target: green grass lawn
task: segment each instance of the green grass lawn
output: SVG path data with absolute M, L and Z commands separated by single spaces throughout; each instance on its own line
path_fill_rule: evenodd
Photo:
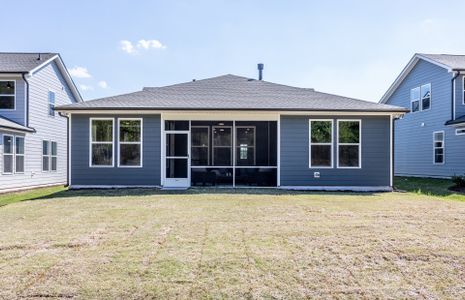
M 311 193 L 270 190 L 211 190 L 195 189 L 185 192 L 164 192 L 149 190 L 70 191 L 45 189 L 0 196 L 1 203 L 6 204 L 0 208 L 0 299 L 30 298 L 129 299 L 160 298 L 366 298 L 440 298 L 465 299 L 465 203 L 446 199 L 460 200 L 459 196 L 421 187 L 420 193 L 411 181 L 397 179 L 396 184 L 414 192 L 400 193 Z

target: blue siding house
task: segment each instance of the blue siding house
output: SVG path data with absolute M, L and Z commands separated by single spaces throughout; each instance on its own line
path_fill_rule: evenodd
M 365 101 L 318 92 L 312 89 L 294 87 L 258 80 L 232 75 L 226 75 L 162 87 L 147 87 L 138 92 L 66 105 L 56 108 L 70 118 L 70 154 L 69 185 L 73 188 L 139 187 L 184 188 L 199 186 L 218 187 L 275 187 L 293 189 L 379 191 L 391 190 L 393 181 L 392 136 L 393 120 L 403 115 L 406 109 L 396 106 Z
M 394 140 L 395 150 L 395 174 L 401 176 L 438 177 L 448 177 L 465 174 L 465 162 L 462 157 L 465 146 L 465 90 L 464 86 L 465 74 L 465 55 L 427 54 L 415 54 L 381 100 L 380 103 L 409 107 L 409 112 L 402 118 L 395 121 L 395 136 Z
M 17 190 L 43 186 L 67 184 L 68 157 L 67 118 L 55 111 L 55 106 L 81 102 L 81 97 L 68 72 L 60 56 L 55 53 L 0 53 L 0 192 Z

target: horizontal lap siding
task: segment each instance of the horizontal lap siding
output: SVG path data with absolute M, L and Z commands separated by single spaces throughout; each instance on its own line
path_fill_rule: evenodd
M 337 118 L 330 116 L 320 116 L 316 117 L 306 116 L 281 116 L 281 186 L 390 186 L 390 118 L 385 116 L 381 117 L 351 117 L 347 119 L 362 119 L 362 169 L 338 169 L 336 166 L 336 143 L 333 148 L 334 154 L 334 167 L 330 169 L 309 168 L 309 119 L 334 119 L 334 130 L 336 130 Z M 314 172 L 320 172 L 320 178 L 314 178 Z M 337 137 L 334 131 L 334 142 Z
M 0 81 L 9 80 L 16 80 L 15 93 L 15 110 L 4 110 L 0 109 L 0 115 L 20 124 L 25 125 L 25 99 L 26 85 L 24 81 L 21 77 L 10 77 L 12 78 L 4 77 L 0 77 Z
M 137 118 L 139 116 L 110 116 L 106 115 L 102 117 L 114 117 L 115 133 L 115 167 L 101 168 L 89 167 L 89 119 L 92 117 L 98 118 L 103 116 L 72 115 L 72 160 L 71 185 L 109 185 L 140 186 L 144 185 L 149 186 L 160 185 L 160 168 L 161 152 L 160 145 L 161 141 L 160 136 L 160 115 L 147 116 L 143 117 L 143 168 L 121 168 L 117 167 L 118 148 L 116 143 L 117 123 L 118 118 L 129 117 Z

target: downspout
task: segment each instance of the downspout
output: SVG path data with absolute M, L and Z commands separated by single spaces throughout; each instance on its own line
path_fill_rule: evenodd
M 29 83 L 26 78 L 26 74 L 28 73 L 22 73 L 22 77 L 24 81 L 26 84 L 26 89 L 25 93 L 26 95 L 25 112 L 25 126 L 28 127 L 29 127 Z
M 451 109 L 451 116 L 452 114 L 451 120 L 455 120 L 455 81 L 457 77 L 461 75 L 460 71 L 457 71 L 456 75 L 451 79 L 451 104 L 452 102 Z

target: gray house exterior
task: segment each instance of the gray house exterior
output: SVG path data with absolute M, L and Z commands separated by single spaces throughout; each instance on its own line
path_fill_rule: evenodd
M 409 107 L 409 112 L 402 118 L 395 121 L 395 174 L 401 176 L 438 177 L 448 177 L 465 174 L 465 163 L 462 158 L 462 154 L 465 144 L 465 91 L 464 87 L 465 73 L 465 55 L 425 54 L 415 54 L 399 76 L 382 98 L 380 103 Z
M 185 188 L 195 186 L 238 187 L 272 187 L 317 190 L 390 190 L 392 186 L 392 125 L 394 119 L 403 115 L 405 108 L 327 94 L 308 89 L 292 87 L 233 75 L 222 76 L 156 88 L 149 87 L 137 92 L 62 106 L 57 109 L 70 118 L 70 166 L 69 183 L 72 188 L 140 187 Z
M 67 119 L 54 110 L 55 106 L 70 104 L 82 101 L 81 97 L 59 55 L 55 53 L 0 53 L 0 188 L 0 192 L 4 192 L 43 186 L 66 184 L 68 172 L 68 159 Z

